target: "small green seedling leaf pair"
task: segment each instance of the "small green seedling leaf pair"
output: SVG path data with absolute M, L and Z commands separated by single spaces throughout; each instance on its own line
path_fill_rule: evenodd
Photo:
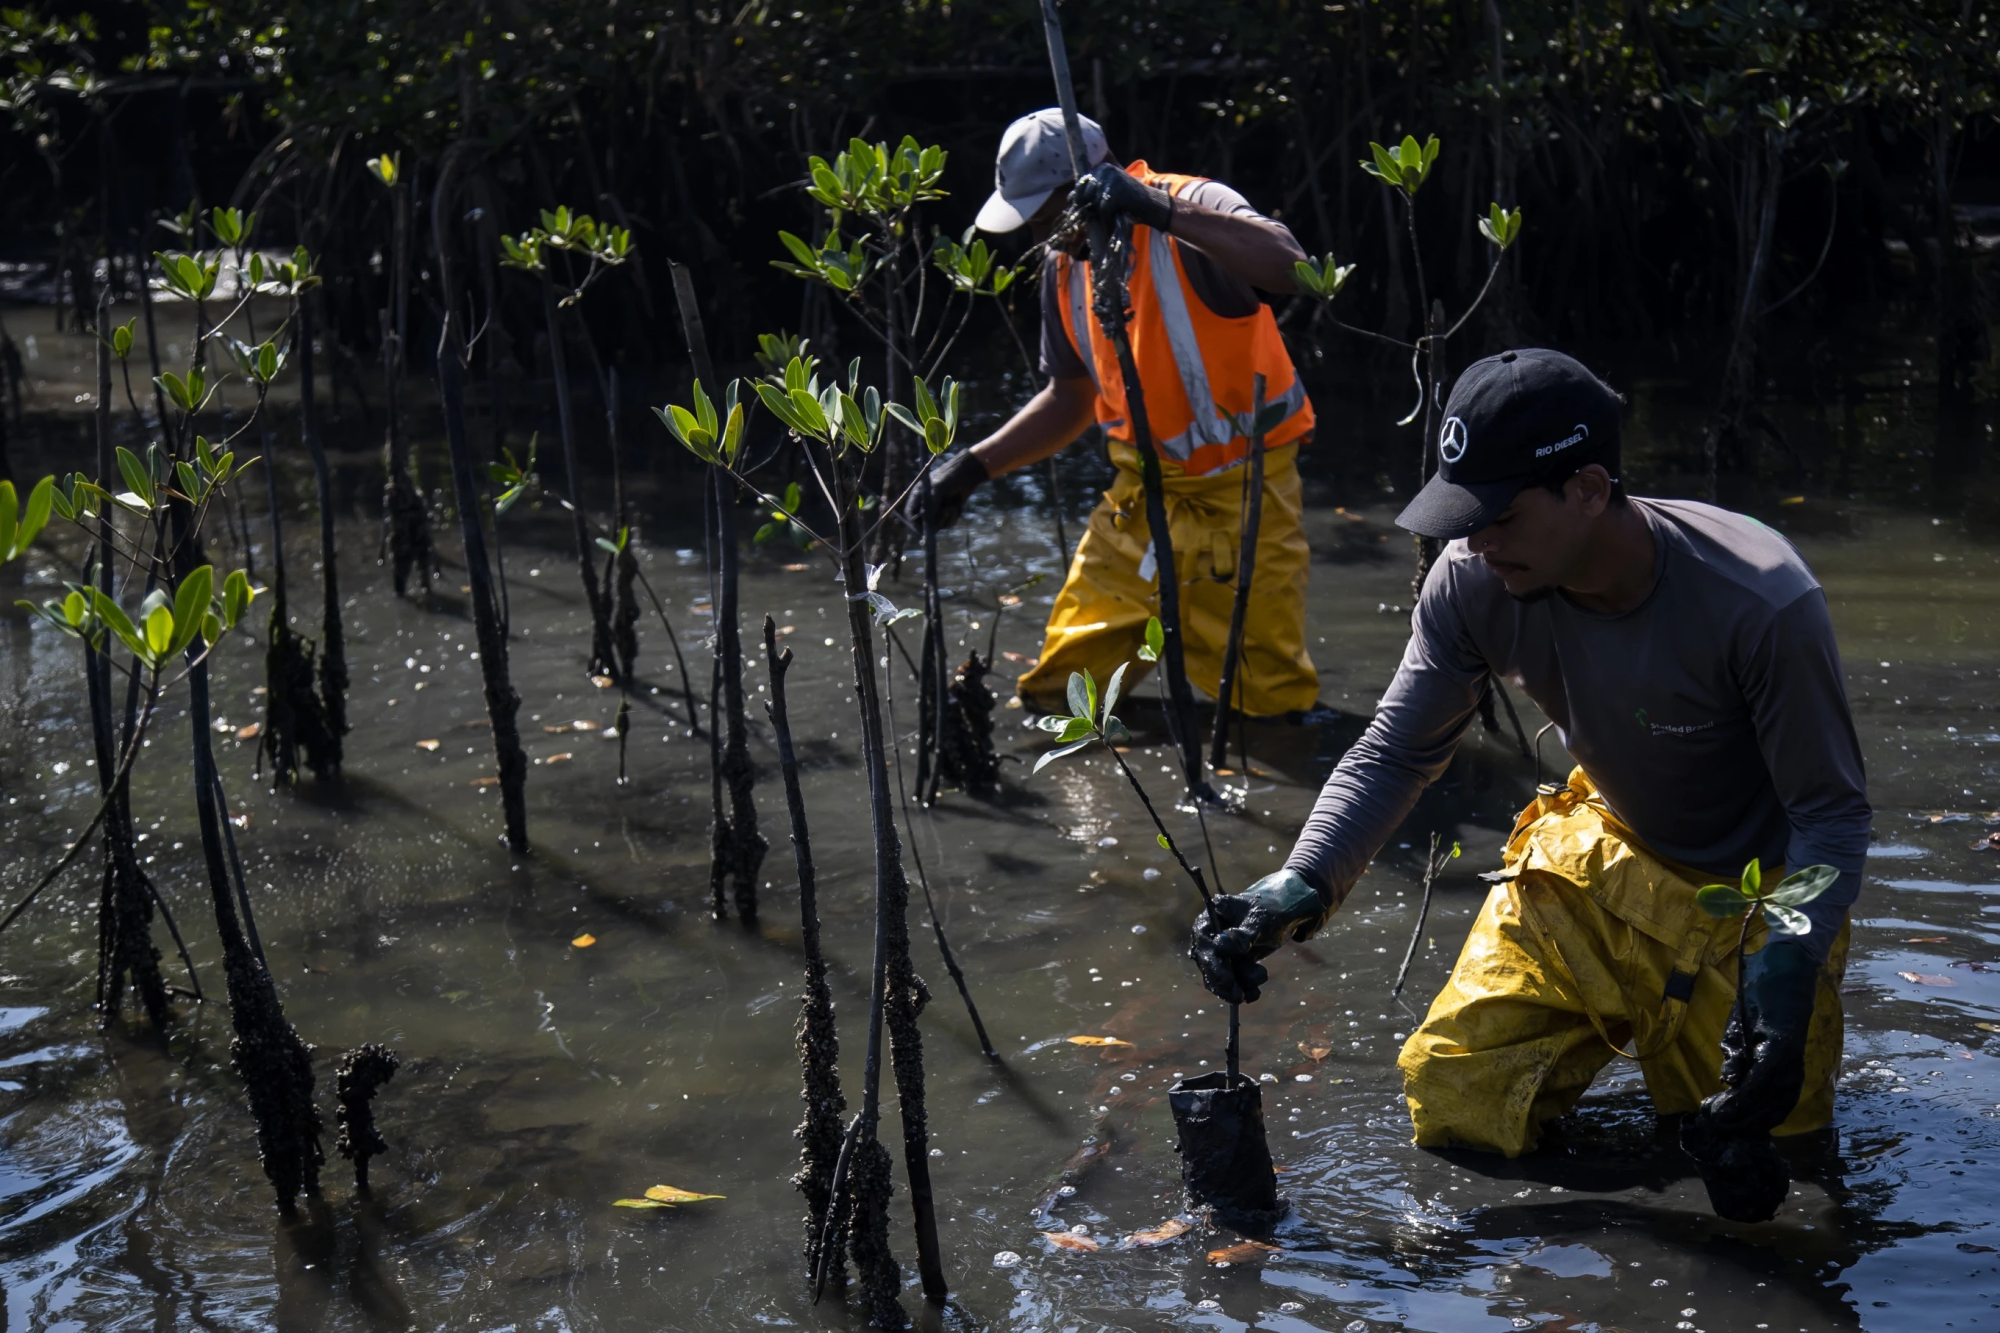
M 10 562 L 24 553 L 47 524 L 56 499 L 54 476 L 46 476 L 31 489 L 24 512 L 20 507 L 15 487 L 11 481 L 0 481 L 0 565 Z
M 579 251 L 604 264 L 621 264 L 629 256 L 631 245 L 630 230 L 593 219 L 589 214 L 573 213 L 566 205 L 554 210 L 540 210 L 542 243 L 552 248 Z
M 159 264 L 168 289 L 184 299 L 195 301 L 206 301 L 215 291 L 220 261 L 204 261 L 189 254 L 156 252 L 155 257 Z
M 948 375 L 942 382 L 940 393 L 934 396 L 921 377 L 913 377 L 913 390 L 916 407 L 915 414 L 898 404 L 887 404 L 887 411 L 908 429 L 923 438 L 927 449 L 933 456 L 940 455 L 948 449 L 954 440 L 960 412 L 960 385 Z
M 1040 755 L 1032 771 L 1037 773 L 1051 762 L 1100 741 L 1108 746 L 1131 741 L 1130 732 L 1113 711 L 1120 698 L 1125 674 L 1130 663 L 1119 666 L 1110 679 L 1100 700 L 1095 680 L 1087 670 L 1070 674 L 1067 690 L 1067 699 L 1072 715 L 1050 715 L 1037 720 L 1037 728 L 1055 734 L 1058 748 Z
M 698 379 L 693 385 L 693 409 L 672 404 L 653 410 L 679 442 L 705 462 L 733 467 L 741 448 L 746 417 L 743 406 L 739 401 L 739 381 L 733 379 L 725 389 L 723 411 L 720 416 Z
M 621 526 L 615 541 L 602 537 L 594 538 L 596 546 L 614 557 L 623 554 L 628 544 L 630 536 L 630 526 Z
M 1139 660 L 1150 663 L 1158 661 L 1164 649 L 1164 629 L 1158 617 L 1150 617 L 1145 628 L 1143 644 L 1136 653 Z
M 122 325 L 115 327 L 111 333 L 108 344 L 114 355 L 121 361 L 127 360 L 134 345 L 136 316 Z
M 1508 248 L 1518 236 L 1521 225 L 1521 210 L 1517 207 L 1511 210 L 1503 209 L 1497 202 L 1490 205 L 1489 214 L 1478 221 L 1479 232 L 1503 251 Z
M 389 154 L 384 154 L 366 161 L 365 165 L 372 175 L 382 184 L 387 187 L 394 187 L 401 178 L 400 163 L 400 152 Z
M 1730 920 L 1754 909 L 1761 912 L 1772 931 L 1787 935 L 1802 936 L 1810 932 L 1811 922 L 1799 908 L 1813 901 L 1836 881 L 1839 872 L 1831 866 L 1813 865 L 1786 877 L 1768 893 L 1763 892 L 1760 865 L 1755 859 L 1746 866 L 1739 885 L 1716 883 L 1699 888 L 1696 902 L 1708 915 Z
M 255 383 L 268 388 L 288 360 L 287 352 L 278 348 L 275 341 L 269 340 L 255 346 L 231 338 L 229 348 L 240 373 Z
M 111 498 L 109 492 L 80 473 L 70 473 L 54 486 L 51 498 L 54 513 L 66 521 L 74 522 L 95 516 Z
M 798 262 L 770 261 L 775 268 L 810 281 L 816 281 L 842 293 L 853 293 L 860 288 L 872 270 L 872 262 L 865 249 L 866 236 L 858 237 L 850 246 L 843 248 L 837 226 L 828 235 L 820 247 L 816 248 L 794 233 L 780 230 L 780 239 Z
M 806 368 L 809 375 L 818 362 L 809 352 L 810 339 L 793 335 L 781 329 L 778 333 L 758 334 L 756 360 L 768 375 L 774 375 L 782 382 L 785 369 L 790 362 L 798 359 Z
M 488 476 L 494 483 L 504 488 L 495 501 L 495 516 L 504 515 L 516 502 L 534 479 L 538 438 L 538 432 L 531 435 L 525 464 L 520 463 L 508 448 L 503 448 L 503 461 L 488 464 Z
M 304 246 L 296 247 L 291 259 L 267 262 L 261 254 L 251 253 L 244 271 L 253 289 L 260 294 L 293 295 L 318 284 L 320 280 L 313 272 L 314 261 Z
M 1338 265 L 1334 255 L 1329 253 L 1322 258 L 1312 258 L 1294 263 L 1294 273 L 1300 289 L 1305 293 L 1330 302 L 1337 297 L 1357 265 Z
M 997 258 L 989 249 L 985 241 L 968 236 L 969 245 L 939 236 L 932 251 L 933 262 L 955 290 L 969 294 L 1001 295 L 1019 274 L 1017 268 L 997 264 Z
M 257 215 L 254 211 L 248 214 L 234 208 L 215 207 L 211 211 L 208 222 L 211 232 L 221 244 L 233 250 L 239 250 L 245 246 L 255 227 Z
M 154 380 L 172 403 L 185 414 L 192 414 L 204 407 L 212 390 L 208 383 L 205 369 L 198 364 L 190 368 L 185 379 L 171 370 L 164 372 Z
M 1421 146 L 1413 136 L 1406 136 L 1400 144 L 1392 149 L 1371 141 L 1372 160 L 1363 160 L 1360 165 L 1364 171 L 1391 186 L 1403 190 L 1407 196 L 1413 197 L 1432 171 L 1440 150 L 1440 141 L 1433 135 Z
M 787 537 L 802 550 L 810 549 L 814 542 L 812 535 L 795 519 L 802 503 L 802 492 L 797 482 L 787 483 L 783 497 L 764 496 L 765 500 L 772 505 L 772 521 L 761 526 L 754 535 L 753 544 L 762 545 L 782 535 Z

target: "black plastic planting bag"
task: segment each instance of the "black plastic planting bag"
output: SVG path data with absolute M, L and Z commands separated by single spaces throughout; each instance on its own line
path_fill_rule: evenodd
M 1269 1230 L 1283 1215 L 1287 1206 L 1276 1190 L 1276 1177 L 1267 1142 L 1258 1083 L 1246 1076 L 1215 1072 L 1180 1081 L 1169 1090 L 1169 1102 L 1178 1130 L 1183 1182 L 1192 1204 L 1212 1209 L 1216 1220 L 1239 1231 Z

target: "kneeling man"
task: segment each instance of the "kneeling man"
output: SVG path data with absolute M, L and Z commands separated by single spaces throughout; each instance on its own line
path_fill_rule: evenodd
M 1405 529 L 1450 542 L 1423 585 L 1407 650 L 1370 726 L 1330 776 L 1284 867 L 1197 920 L 1192 950 L 1210 990 L 1228 1002 L 1255 1000 L 1268 975 L 1258 960 L 1323 926 L 1428 784 L 1443 774 L 1492 674 L 1518 685 L 1556 724 L 1577 765 L 1564 786 L 1546 785 L 1514 825 L 1501 870 L 1445 986 L 1399 1057 L 1417 1144 L 1524 1154 L 1616 1055 L 1638 1061 L 1659 1114 L 1693 1113 L 1681 1129 L 1719 1214 L 1739 1220 L 1768 1219 L 1785 1197 L 1790 1179 L 1769 1138 L 1827 1126 L 1842 1052 L 1840 980 L 1871 827 L 1864 772 L 1824 593 L 1795 547 L 1759 521 L 1700 503 L 1627 498 L 1619 481 L 1620 397 L 1572 358 L 1530 348 L 1478 361 L 1454 385 L 1439 442 L 1441 469 L 1398 518 Z M 1737 876 L 1754 859 L 1769 886 L 1784 867 L 1833 866 L 1839 878 L 1805 909 L 1810 932 L 1781 935 L 1753 922 L 1740 979 L 1735 958 L 1740 922 L 1707 916 L 1695 902 L 1700 885 Z

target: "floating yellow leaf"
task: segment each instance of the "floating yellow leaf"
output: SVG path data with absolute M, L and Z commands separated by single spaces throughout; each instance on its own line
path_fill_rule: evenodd
M 1784 506 L 1793 506 L 1803 504 L 1806 497 L 1802 495 L 1781 497 L 1778 501 L 1779 505 Z
M 555 764 L 570 761 L 574 756 L 569 752 L 562 752 L 557 754 L 535 760 L 536 764 Z
M 782 566 L 784 572 L 805 572 L 811 567 L 805 563 L 793 563 Z
M 1235 1245 L 1209 1251 L 1206 1257 L 1209 1262 L 1217 1264 L 1232 1264 L 1246 1262 L 1259 1258 L 1264 1254 L 1278 1250 L 1280 1246 L 1254 1241 L 1245 1241 Z
M 1996 1024 L 1984 1021 L 1975 1023 L 1975 1027 L 1981 1030 L 1992 1032 L 2000 1032 L 2000 1024 Z
M 542 729 L 545 733 L 556 734 L 568 732 L 572 729 L 568 723 L 562 724 L 545 724 Z
M 469 785 L 479 788 L 487 788 L 499 785 L 499 778 L 495 776 L 487 776 L 471 780 Z
M 1133 1043 L 1112 1037 L 1087 1035 L 1078 1035 L 1066 1039 L 1071 1044 L 1088 1047 L 1131 1047 Z
M 614 1206 L 626 1208 L 643 1209 L 669 1209 L 675 1206 L 671 1203 L 644 1198 L 627 1198 L 614 1201 Z
M 726 1198 L 726 1196 L 693 1192 L 666 1185 L 655 1185 L 644 1192 L 648 1199 L 671 1203 L 683 1203 Z
M 1067 1231 L 1041 1233 L 1044 1239 L 1057 1248 L 1078 1251 L 1097 1251 L 1101 1249 L 1100 1242 L 1088 1235 Z
M 416 742 L 417 747 L 429 752 L 436 752 L 440 747 L 441 742 L 436 739 L 427 739 Z
M 1956 984 L 1951 978 L 1938 974 L 1924 974 L 1908 971 L 1902 971 L 1897 974 L 1902 978 L 1916 984 L 1939 987 L 1950 987 Z
M 1330 1054 L 1332 1049 L 1330 1045 L 1309 1045 L 1302 1040 L 1298 1045 L 1299 1050 L 1310 1059 L 1316 1062 L 1325 1060 Z
M 587 948 L 593 946 L 597 941 L 595 936 L 588 933 L 583 933 L 574 938 L 571 942 L 575 948 Z
M 236 729 L 236 739 L 245 740 L 255 738 L 261 733 L 261 723 L 251 723 Z
M 602 729 L 602 724 L 588 719 L 579 719 L 570 724 L 571 729 L 582 732 L 596 731 Z
M 1180 1218 L 1170 1218 L 1157 1227 L 1133 1233 L 1125 1238 L 1121 1245 L 1128 1248 L 1148 1248 L 1165 1244 L 1189 1231 L 1192 1227 L 1189 1222 Z
M 777 628 L 775 632 L 780 637 L 788 635 L 796 632 L 796 625 L 785 625 Z
M 590 678 L 593 685 L 600 689 L 609 689 L 614 683 L 613 678 L 608 675 L 592 675 Z

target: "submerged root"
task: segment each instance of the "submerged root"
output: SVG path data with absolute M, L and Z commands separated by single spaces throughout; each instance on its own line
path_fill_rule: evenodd
M 284 623 L 282 602 L 273 613 L 266 655 L 266 713 L 260 741 L 262 753 L 272 764 L 274 780 L 284 786 L 296 781 L 302 749 L 306 766 L 319 778 L 326 779 L 338 768 L 340 744 L 315 683 L 315 646 Z
M 937 760 L 940 778 L 972 796 L 989 797 L 998 790 L 998 761 L 992 740 L 995 697 L 984 682 L 991 665 L 974 650 L 955 674 L 948 686 Z
M 430 592 L 432 575 L 437 562 L 426 509 L 407 473 L 393 467 L 384 492 L 394 587 L 398 597 L 405 596 L 412 571 L 419 572 L 426 593 Z
M 322 1122 L 313 1101 L 315 1080 L 311 1064 L 312 1049 L 285 1018 L 269 972 L 241 943 L 227 951 L 226 969 L 234 1037 L 230 1049 L 232 1066 L 243 1080 L 257 1128 L 259 1156 L 264 1172 L 276 1191 L 281 1212 L 291 1216 L 299 1193 L 318 1193 L 319 1172 L 325 1160 L 320 1141 Z
M 626 547 L 617 555 L 609 582 L 612 589 L 611 638 L 620 682 L 629 686 L 632 679 L 638 651 L 636 626 L 641 615 L 634 588 L 639 568 L 629 540 Z
M 856 1266 L 862 1309 L 871 1328 L 896 1331 L 907 1326 L 908 1319 L 898 1300 L 902 1282 L 900 1269 L 890 1248 L 888 1236 L 888 1206 L 893 1193 L 890 1154 L 873 1133 L 868 1133 L 855 1149 L 849 1171 L 850 1208 L 847 1225 L 849 1252 Z
M 388 1150 L 388 1145 L 378 1132 L 373 1117 L 372 1102 L 379 1089 L 389 1082 L 400 1065 L 400 1059 L 392 1049 L 377 1043 L 369 1043 L 343 1053 L 336 1066 L 337 1127 L 336 1148 L 341 1155 L 354 1161 L 357 1188 L 367 1191 L 369 1159 Z

